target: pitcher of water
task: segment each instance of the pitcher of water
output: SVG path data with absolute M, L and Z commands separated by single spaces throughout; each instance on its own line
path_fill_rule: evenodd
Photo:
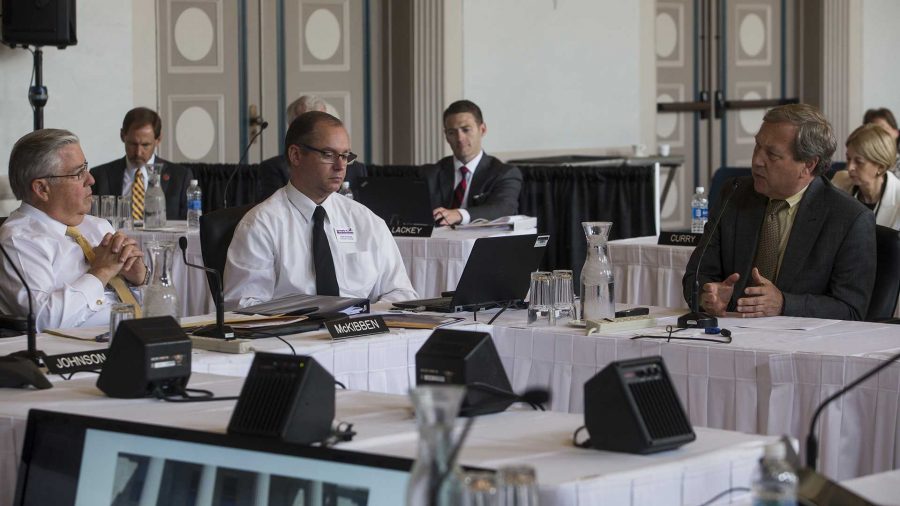
M 615 303 L 614 276 L 607 252 L 607 238 L 613 222 L 582 222 L 587 242 L 587 256 L 580 276 L 582 318 L 585 322 L 592 321 L 612 320 L 615 316 Z
M 151 271 L 151 279 L 149 283 L 143 290 L 143 317 L 168 316 L 177 317 L 178 307 L 177 296 L 172 277 L 172 264 L 175 257 L 175 243 L 171 241 L 149 241 L 145 243 L 150 260 L 149 267 Z
M 150 229 L 166 227 L 166 204 L 165 195 L 161 187 L 161 175 L 164 164 L 158 163 L 146 165 L 148 176 L 148 185 L 145 192 L 144 213 L 144 227 Z

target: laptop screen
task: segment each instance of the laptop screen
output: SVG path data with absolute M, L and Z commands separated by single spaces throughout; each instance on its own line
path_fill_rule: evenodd
M 386 221 L 389 227 L 414 224 L 421 225 L 433 225 L 432 208 L 427 182 L 423 179 L 385 177 L 381 178 L 361 178 L 354 191 L 357 200 L 366 206 L 374 213 Z
M 389 505 L 404 504 L 411 460 L 291 444 L 278 441 L 235 436 L 38 410 L 30 410 L 14 505 L 26 505 L 129 506 L 165 504 L 293 505 L 300 504 Z

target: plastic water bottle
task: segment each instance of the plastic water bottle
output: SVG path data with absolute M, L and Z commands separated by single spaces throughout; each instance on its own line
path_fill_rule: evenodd
M 765 452 L 755 473 L 752 488 L 752 506 L 796 506 L 796 491 L 798 479 L 796 472 L 785 459 L 786 450 L 783 442 L 771 443 L 765 447 Z
M 189 229 L 199 228 L 199 221 L 202 214 L 202 191 L 198 184 L 198 180 L 194 179 L 190 181 L 190 185 L 187 191 L 187 224 Z
M 352 200 L 354 199 L 354 197 L 350 187 L 350 183 L 348 181 L 344 181 L 338 193 Z
M 691 228 L 692 233 L 704 233 L 704 228 L 708 220 L 708 199 L 704 187 L 696 187 L 691 204 L 692 215 Z

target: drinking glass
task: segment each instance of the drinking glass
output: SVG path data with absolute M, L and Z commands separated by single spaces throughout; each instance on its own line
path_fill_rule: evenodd
M 114 229 L 118 229 L 118 223 L 116 201 L 116 196 L 112 195 L 104 195 L 100 197 L 100 217 L 109 221 L 111 225 Z
M 122 303 L 114 303 L 111 305 L 110 316 L 109 333 L 107 337 L 98 337 L 97 341 L 109 341 L 111 344 L 117 328 L 122 321 L 134 319 L 135 315 L 135 309 L 132 304 Z
M 554 270 L 552 273 L 553 277 L 554 295 L 554 306 L 557 323 L 561 320 L 566 321 L 575 318 L 574 303 L 574 297 L 573 274 L 572 270 Z
M 92 216 L 99 217 L 101 216 L 100 199 L 100 195 L 91 195 L 91 209 L 89 214 Z
M 536 480 L 536 474 L 533 467 L 525 465 L 519 466 L 509 466 L 503 467 L 498 470 L 498 488 L 500 499 L 499 506 L 538 506 L 538 490 Z
M 531 273 L 530 296 L 528 311 L 528 325 L 555 325 L 554 308 L 553 273 L 545 271 L 536 271 Z
M 132 200 L 130 196 L 119 196 L 117 202 L 117 214 L 121 230 L 133 230 L 132 211 Z
M 463 479 L 464 489 L 464 495 L 463 506 L 499 506 L 499 499 L 495 473 L 484 471 L 473 471 L 466 474 Z

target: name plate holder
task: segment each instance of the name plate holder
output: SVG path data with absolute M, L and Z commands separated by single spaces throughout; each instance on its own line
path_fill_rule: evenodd
M 103 365 L 106 361 L 108 348 L 77 352 L 55 355 L 45 355 L 44 361 L 49 373 L 62 375 L 85 371 L 100 371 Z
M 658 241 L 658 245 L 683 246 L 694 247 L 698 245 L 703 234 L 699 233 L 662 231 L 659 236 Z
M 339 319 L 324 322 L 326 327 L 333 340 L 341 340 L 356 337 L 388 333 L 390 330 L 380 315 L 372 315 L 363 317 Z
M 434 229 L 434 224 L 410 223 L 391 223 L 389 227 L 391 234 L 396 237 L 431 237 Z

